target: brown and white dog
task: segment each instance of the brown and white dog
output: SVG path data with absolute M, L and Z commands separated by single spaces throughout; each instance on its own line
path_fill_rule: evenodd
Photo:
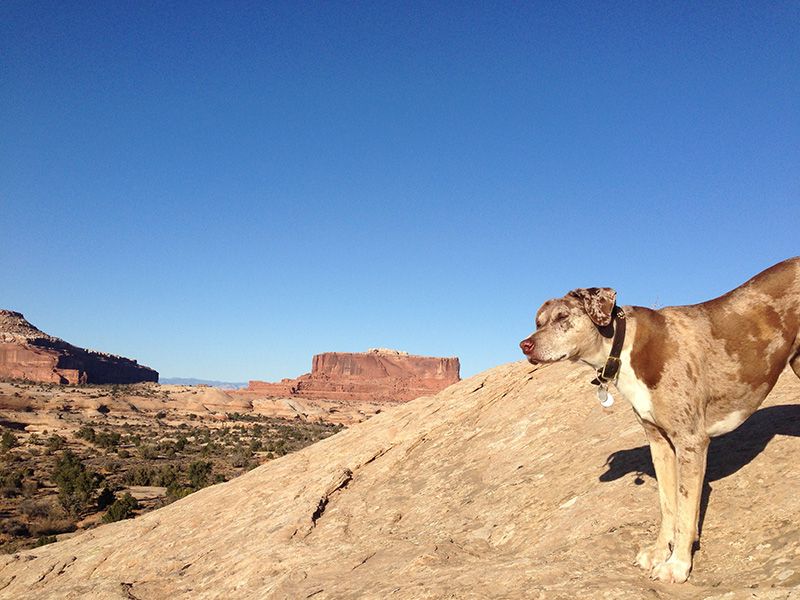
M 788 363 L 800 378 L 800 257 L 794 257 L 769 268 L 727 294 L 701 304 L 650 309 L 637 306 L 616 307 L 616 292 L 609 288 L 576 289 L 561 298 L 546 301 L 536 314 L 536 331 L 519 344 L 531 363 L 548 363 L 564 359 L 586 363 L 601 370 L 609 357 L 612 331 L 619 329 L 618 314 L 627 321 L 626 333 L 620 356 L 621 362 L 615 384 L 621 395 L 630 402 L 649 442 L 658 483 L 662 525 L 655 543 L 639 552 L 635 562 L 657 580 L 684 583 L 691 569 L 693 546 L 698 537 L 698 517 L 710 437 L 733 431 L 759 407 Z

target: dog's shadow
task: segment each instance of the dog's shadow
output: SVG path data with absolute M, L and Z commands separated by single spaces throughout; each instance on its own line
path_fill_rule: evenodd
M 706 477 L 701 502 L 699 526 L 701 530 L 711 491 L 710 483 L 732 475 L 756 458 L 776 435 L 786 435 L 800 437 L 800 405 L 780 405 L 761 409 L 755 413 L 737 429 L 725 435 L 712 439 L 709 449 Z M 630 473 L 637 473 L 637 483 L 643 483 L 642 476 L 655 477 L 649 446 L 644 445 L 639 447 L 614 452 L 609 457 L 606 464 L 607 470 L 598 477 L 601 482 L 613 481 Z

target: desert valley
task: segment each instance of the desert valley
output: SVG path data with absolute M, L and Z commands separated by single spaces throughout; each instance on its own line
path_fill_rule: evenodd
M 438 391 L 459 380 L 459 359 L 411 356 L 404 352 L 376 348 L 364 353 L 325 353 L 313 357 L 311 373 L 276 383 L 254 380 L 244 389 L 225 390 L 205 385 L 159 385 L 156 371 L 127 358 L 79 348 L 39 330 L 17 312 L 0 310 L 0 512 L 4 515 L 0 532 L 0 551 L 9 552 L 61 540 L 100 523 L 134 517 L 174 501 L 208 485 L 229 480 L 253 468 L 325 438 L 392 405 Z

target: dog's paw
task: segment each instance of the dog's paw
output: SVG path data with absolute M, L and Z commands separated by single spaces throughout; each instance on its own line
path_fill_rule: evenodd
M 652 579 L 670 583 L 682 583 L 687 580 L 691 569 L 691 563 L 671 558 L 665 562 L 655 565 L 652 570 L 650 576 Z
M 637 555 L 635 562 L 636 565 L 647 571 L 651 571 L 654 566 L 666 562 L 671 555 L 671 551 L 668 545 L 653 544 L 642 549 Z

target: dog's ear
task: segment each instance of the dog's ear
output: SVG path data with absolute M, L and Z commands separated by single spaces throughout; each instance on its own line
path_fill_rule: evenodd
M 580 299 L 583 303 L 584 310 L 594 323 L 600 326 L 605 326 L 609 325 L 612 319 L 612 314 L 616 300 L 616 292 L 611 288 L 593 288 L 582 288 L 571 291 L 569 295 Z

